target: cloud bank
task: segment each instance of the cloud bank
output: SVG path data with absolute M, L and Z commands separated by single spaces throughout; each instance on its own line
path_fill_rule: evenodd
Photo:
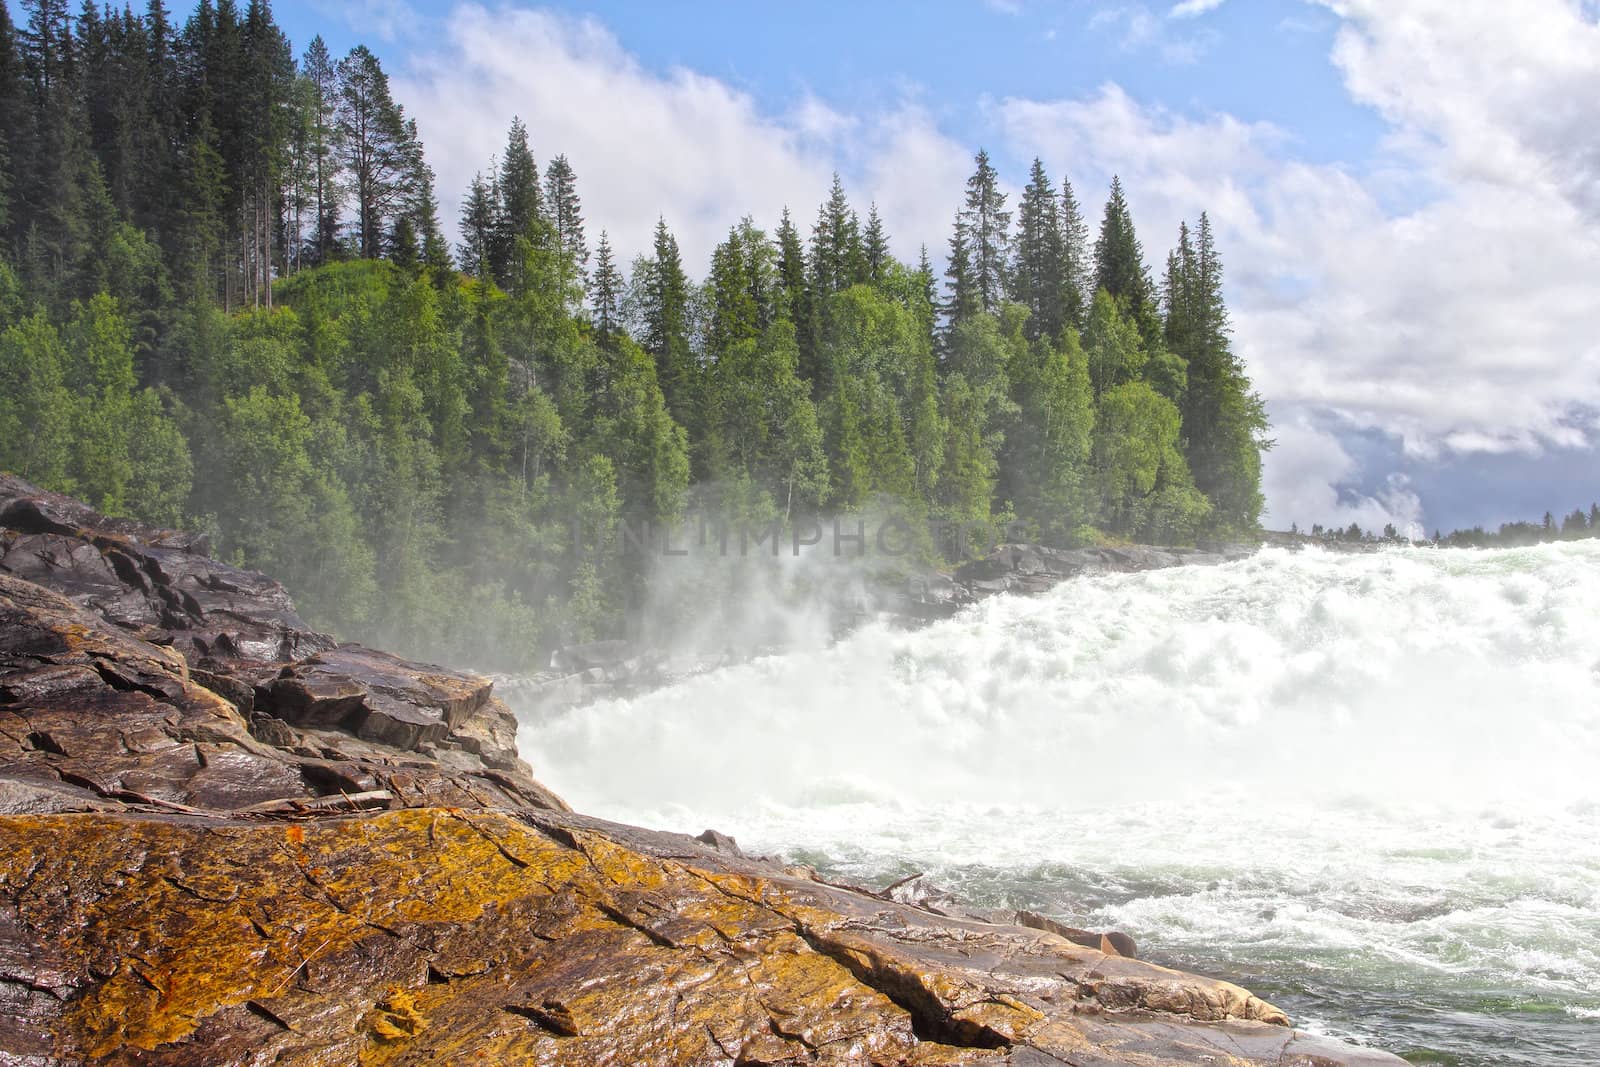
M 540 162 L 564 153 L 577 174 L 591 241 L 605 228 L 625 261 L 644 250 L 658 217 L 666 217 L 692 270 L 702 269 L 714 246 L 746 211 L 761 225 L 774 226 L 786 204 L 799 225 L 808 229 L 837 169 L 862 215 L 875 200 L 902 257 L 916 257 L 918 240 L 940 234 L 960 196 L 972 152 L 939 132 L 930 114 L 911 95 L 877 113 L 844 114 L 815 98 L 805 98 L 784 115 L 764 114 L 749 94 L 718 79 L 680 68 L 662 74 L 645 69 L 599 21 L 539 11 L 465 4 L 452 11 L 445 39 L 436 47 L 415 50 L 409 70 L 395 79 L 397 92 L 417 120 L 451 218 L 468 183 L 502 147 L 513 115 L 527 123 Z

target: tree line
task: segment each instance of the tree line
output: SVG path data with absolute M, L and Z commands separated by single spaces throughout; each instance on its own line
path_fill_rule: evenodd
M 114 513 L 208 530 L 223 554 L 281 577 L 315 623 L 399 649 L 492 665 L 522 666 L 549 645 L 615 632 L 647 576 L 640 560 L 573 552 L 572 528 L 605 531 L 637 516 L 666 525 L 697 514 L 761 524 L 875 510 L 910 519 L 1020 528 L 1041 542 L 1066 546 L 1110 538 L 1180 543 L 1257 529 L 1266 415 L 1231 345 L 1221 263 L 1208 217 L 1182 227 L 1158 277 L 1152 274 L 1117 181 L 1092 236 L 1072 185 L 1035 162 L 1013 212 L 988 155 L 978 152 L 938 278 L 925 246 L 915 264 L 897 261 L 875 204 L 862 219 L 837 176 L 807 233 L 786 209 L 770 232 L 747 215 L 732 226 L 696 282 L 665 219 L 633 263 L 619 263 L 608 234 L 587 234 L 575 170 L 560 153 L 540 167 L 521 121 L 464 192 L 456 247 L 446 240 L 418 128 L 394 98 L 380 60 L 363 46 L 336 60 L 318 37 L 296 61 L 265 0 L 203 0 L 180 27 L 157 0 L 141 12 L 28 0 L 22 26 L 0 4 L 0 466 Z
M 1452 547 L 1520 547 L 1549 542 L 1600 537 L 1600 503 L 1592 503 L 1587 511 L 1580 507 L 1560 518 L 1548 510 L 1540 521 L 1519 521 L 1501 524 L 1496 530 L 1489 531 L 1480 525 L 1467 529 L 1458 529 L 1445 536 L 1436 530 L 1432 541 L 1436 544 Z
M 1454 530 L 1446 535 L 1436 528 L 1430 540 L 1418 540 L 1401 533 L 1393 523 L 1386 524 L 1381 532 L 1366 531 L 1355 521 L 1347 527 L 1326 527 L 1320 523 L 1314 524 L 1303 536 L 1322 541 L 1364 543 L 1421 544 L 1442 547 L 1522 547 L 1558 541 L 1600 538 L 1600 504 L 1592 503 L 1587 511 L 1580 507 L 1558 519 L 1554 513 L 1547 511 L 1540 522 L 1522 520 L 1504 523 L 1494 530 L 1487 530 L 1482 525 Z M 1289 531 L 1291 535 L 1302 536 L 1297 523 Z

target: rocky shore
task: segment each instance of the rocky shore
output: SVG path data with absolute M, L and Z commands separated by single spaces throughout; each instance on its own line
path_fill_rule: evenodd
M 513 718 L 484 679 L 335 641 L 308 629 L 275 581 L 213 561 L 203 539 L 105 518 L 70 500 L 0 477 L 0 1064 L 765 1064 L 1380 1065 L 1402 1060 L 1294 1031 L 1279 1010 L 1230 983 L 1172 971 L 1132 957 L 1127 939 L 1064 928 L 1039 915 L 973 915 L 900 887 L 879 893 L 821 882 L 813 872 L 743 855 L 729 838 L 710 832 L 695 838 L 612 824 L 571 812 L 515 754 Z M 1007 574 L 1032 577 L 1072 561 L 1024 554 Z

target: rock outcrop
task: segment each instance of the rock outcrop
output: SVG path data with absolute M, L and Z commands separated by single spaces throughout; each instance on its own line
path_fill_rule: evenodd
M 31 782 L 26 796 L 17 785 L 0 790 L 0 810 L 44 810 L 68 797 L 133 802 L 170 810 L 234 811 L 251 806 L 334 808 L 444 805 L 565 807 L 535 779 L 515 751 L 515 719 L 483 678 L 396 658 L 314 632 L 299 618 L 281 584 L 211 559 L 204 539 L 105 518 L 76 502 L 0 475 L 0 756 L 8 783 Z
M 995 923 L 837 885 L 742 854 L 732 839 L 709 831 L 698 839 L 607 823 L 570 812 L 514 756 L 509 717 L 481 679 L 334 642 L 307 629 L 275 582 L 208 560 L 203 541 L 107 519 L 8 478 L 0 486 L 0 1064 L 853 1064 L 1271 1064 L 1321 1067 L 1401 1062 L 1293 1031 L 1281 1012 L 1238 987 L 1131 959 L 1131 945 L 1033 917 Z

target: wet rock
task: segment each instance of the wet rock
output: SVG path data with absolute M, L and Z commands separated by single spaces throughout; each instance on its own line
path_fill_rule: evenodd
M 1015 921 L 1024 926 L 1049 931 L 1080 945 L 1098 949 L 1106 954 L 1128 958 L 1137 958 L 1135 941 L 1127 934 L 1117 931 L 1098 933 L 1071 927 L 1034 912 L 1023 910 L 1015 913 Z
M 29 670 L 11 669 L 0 682 L 0 699 L 37 706 L 51 691 L 79 694 L 58 708 L 96 702 L 139 703 L 104 693 L 144 693 L 157 703 L 229 706 L 226 724 L 206 727 L 221 744 L 244 749 L 199 766 L 204 750 L 178 751 L 189 737 L 173 739 L 170 752 L 118 753 L 109 744 L 62 756 L 52 774 L 75 774 L 101 791 L 124 791 L 178 804 L 245 805 L 274 799 L 261 794 L 320 796 L 325 774 L 305 785 L 297 768 L 304 759 L 352 761 L 377 768 L 352 771 L 354 778 L 380 778 L 405 755 L 429 760 L 427 772 L 408 770 L 422 794 L 444 803 L 562 803 L 536 782 L 515 752 L 515 722 L 486 679 L 335 641 L 307 627 L 279 582 L 209 559 L 205 539 L 101 516 L 80 503 L 0 474 L 0 577 L 18 583 L 5 587 L 18 611 L 28 611 L 22 583 L 49 590 L 86 614 L 69 620 L 60 605 L 0 634 L 0 669 L 27 650 L 16 642 L 37 641 L 41 650 Z M 69 655 L 64 644 L 78 632 L 100 643 L 81 655 Z M 238 795 L 230 799 L 221 767 L 232 767 L 239 779 Z M 466 776 L 454 783 L 428 780 L 428 776 Z
M 1047 931 L 944 917 L 814 881 L 691 840 L 552 811 L 508 813 L 414 809 L 290 822 L 125 813 L 0 817 L 0 987 L 10 999 L 0 1045 L 69 1063 L 415 1064 L 449 1062 L 650 1065 L 760 1063 L 980 1064 L 1075 1063 L 1173 1065 L 1190 1063 L 1372 1065 L 1402 1062 L 1295 1033 L 1277 1010 L 1237 987 L 1082 947 Z
M 708 829 L 696 836 L 695 840 L 719 851 L 742 857 L 744 854 L 733 837 L 712 829 Z
M 340 644 L 305 629 L 275 582 L 205 560 L 203 542 L 98 517 L 80 505 L 0 478 L 0 786 L 0 1062 L 51 1064 L 424 1064 L 470 1062 L 565 1065 L 828 1064 L 1397 1064 L 1401 1061 L 1295 1033 L 1281 1012 L 1236 986 L 1135 961 L 1108 935 L 1094 946 L 1026 925 L 935 913 L 928 899 L 856 890 L 744 855 L 726 834 L 671 835 L 574 815 L 514 755 L 515 722 L 484 679 Z

